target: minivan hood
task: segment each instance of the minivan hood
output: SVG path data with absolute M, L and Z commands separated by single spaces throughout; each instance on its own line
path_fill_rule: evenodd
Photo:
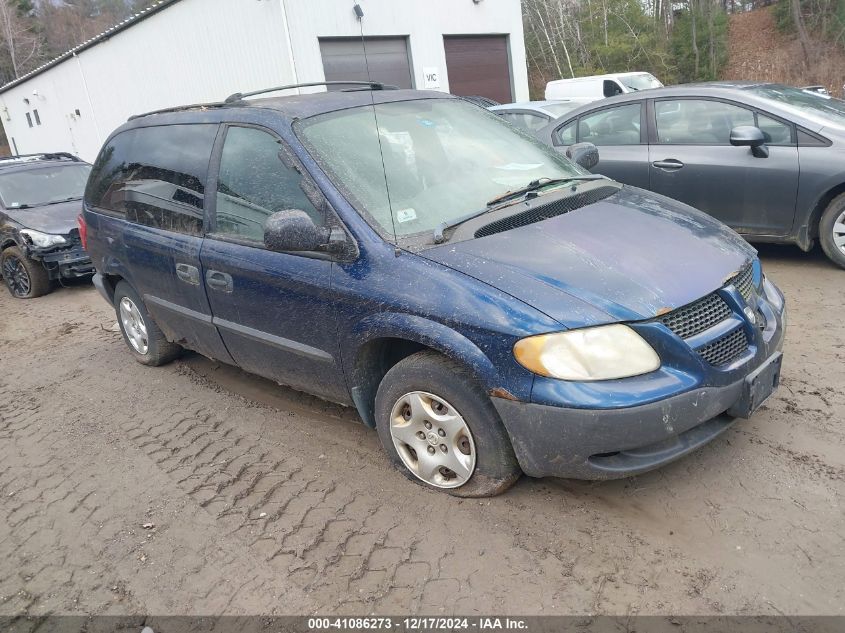
M 722 286 L 756 255 L 756 251 L 731 229 L 709 216 L 677 201 L 632 187 L 625 186 L 611 197 L 550 219 L 488 236 L 424 250 L 421 255 L 481 280 L 531 305 L 570 328 L 613 322 L 649 319 L 701 298 Z
M 24 227 L 50 234 L 66 235 L 77 228 L 77 217 L 82 211 L 82 200 L 76 200 L 68 202 L 60 203 L 25 209 L 6 209 L 5 214 Z

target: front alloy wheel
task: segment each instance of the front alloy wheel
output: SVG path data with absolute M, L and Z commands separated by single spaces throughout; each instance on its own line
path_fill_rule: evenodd
M 401 396 L 393 405 L 390 417 L 390 433 L 397 452 L 404 465 L 418 478 L 434 487 L 446 489 L 462 486 L 471 478 L 476 466 L 476 450 L 470 429 L 459 412 L 444 399 L 425 391 L 414 391 Z
M 3 276 L 12 294 L 18 298 L 23 298 L 29 296 L 31 289 L 31 281 L 26 269 L 20 259 L 13 255 L 6 257 L 3 263 Z
M 845 212 L 844 210 L 834 222 L 832 231 L 833 235 L 833 242 L 843 255 L 845 255 Z
M 149 344 L 146 325 L 143 318 L 134 302 L 128 297 L 123 297 L 120 302 L 119 307 L 119 312 L 122 325 L 125 333 L 130 344 L 136 352 L 142 355 L 146 354 L 148 350 Z

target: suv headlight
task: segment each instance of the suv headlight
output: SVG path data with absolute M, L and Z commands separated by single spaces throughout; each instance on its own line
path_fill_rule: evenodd
M 67 240 L 63 237 L 64 236 L 44 233 L 30 229 L 23 229 L 19 232 L 28 238 L 33 245 L 42 248 L 46 248 L 66 244 Z
M 783 311 L 785 303 L 784 297 L 777 287 L 765 276 L 763 278 L 763 288 L 766 296 L 769 301 L 779 312 Z
M 631 328 L 621 324 L 610 325 L 528 337 L 517 342 L 514 346 L 513 352 L 518 362 L 531 372 L 553 378 L 576 381 L 588 381 L 605 380 L 636 376 L 656 370 L 660 367 L 660 359 L 655 350 Z

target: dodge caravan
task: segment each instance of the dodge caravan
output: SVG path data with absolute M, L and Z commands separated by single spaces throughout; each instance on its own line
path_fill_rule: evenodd
M 591 174 L 483 109 L 440 92 L 389 90 L 370 84 L 346 91 L 252 99 L 260 93 L 236 94 L 221 103 L 182 107 L 135 117 L 111 134 L 96 161 L 84 198 L 83 235 L 97 271 L 94 284 L 113 307 L 129 351 L 141 363 L 157 366 L 172 360 L 185 348 L 323 398 L 356 407 L 365 425 L 375 428 L 392 463 L 410 479 L 462 497 L 501 493 L 524 471 L 527 475 L 604 479 L 636 474 L 667 464 L 714 439 L 740 418 L 749 417 L 778 386 L 785 318 L 783 295 L 764 275 L 754 249 L 724 225 L 684 204 Z

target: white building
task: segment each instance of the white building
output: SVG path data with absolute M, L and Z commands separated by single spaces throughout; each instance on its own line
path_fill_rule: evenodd
M 364 16 L 359 20 L 354 9 L 356 0 L 160 0 L 148 9 L 0 89 L 0 116 L 13 153 L 68 151 L 92 162 L 108 134 L 131 115 L 182 104 L 221 101 L 229 94 L 280 85 L 343 79 L 367 79 L 364 45 L 371 79 L 404 87 L 433 88 L 458 94 L 487 96 L 501 102 L 529 99 L 520 0 L 357 0 Z

